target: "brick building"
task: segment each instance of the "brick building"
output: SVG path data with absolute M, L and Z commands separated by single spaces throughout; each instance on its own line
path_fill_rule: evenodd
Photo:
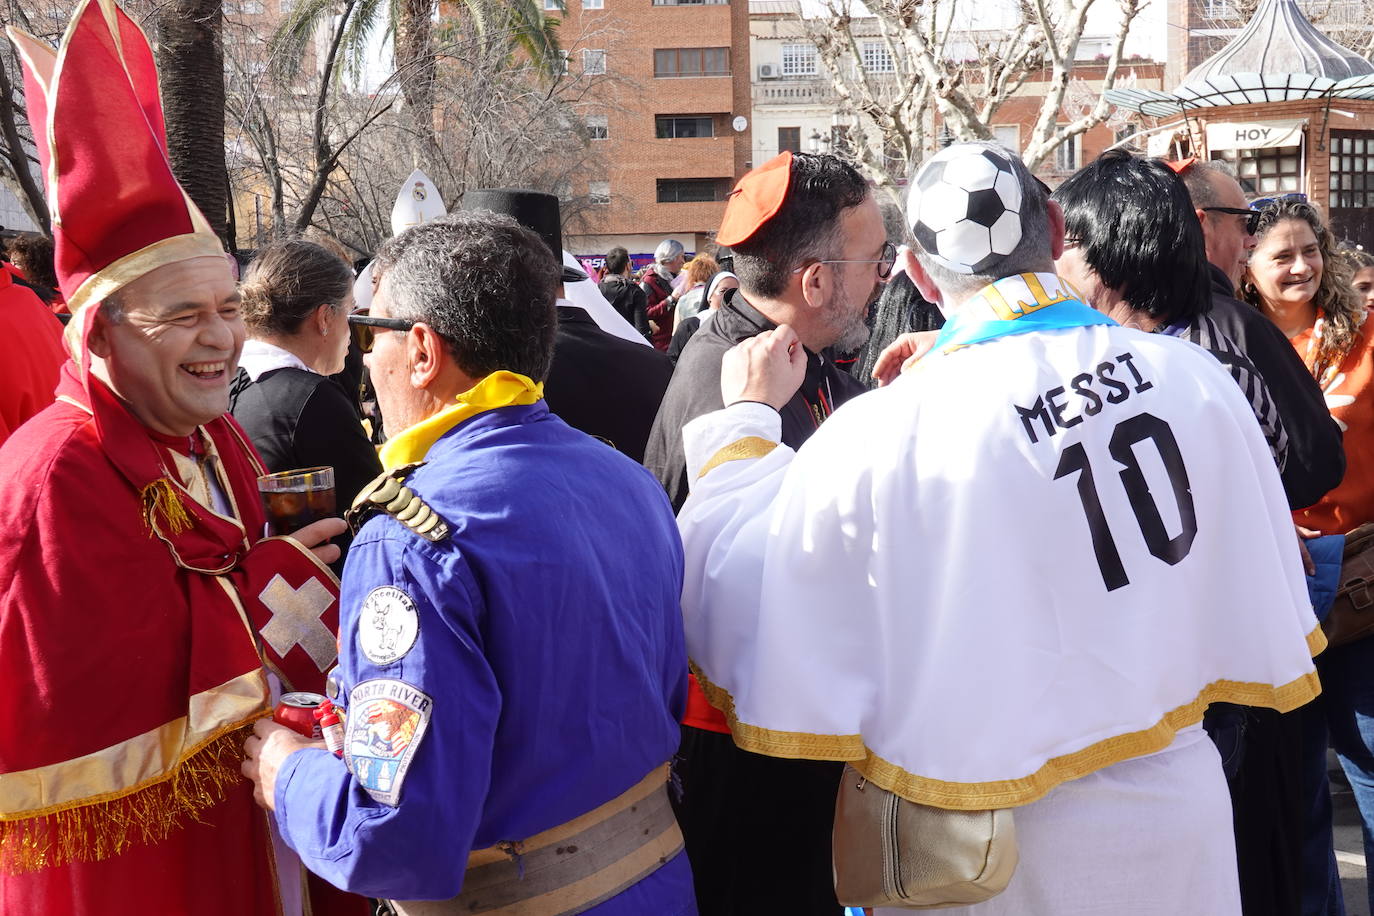
M 615 33 L 616 38 L 609 48 L 570 47 L 569 66 L 599 66 L 615 77 L 615 97 L 582 108 L 591 142 L 603 145 L 606 174 L 581 176 L 588 186 L 571 188 L 574 194 L 587 194 L 593 201 L 576 233 L 567 235 L 565 245 L 576 254 L 594 258 L 617 244 L 636 254 L 650 253 L 663 238 L 676 238 L 689 251 L 704 250 L 719 225 L 726 198 L 736 179 L 751 167 L 750 66 L 747 0 L 567 0 L 559 35 L 575 35 Z

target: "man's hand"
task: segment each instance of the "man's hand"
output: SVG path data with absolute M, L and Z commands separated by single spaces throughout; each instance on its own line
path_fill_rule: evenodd
M 895 380 L 899 375 L 908 371 L 932 348 L 938 336 L 939 331 L 924 331 L 902 334 L 884 349 L 876 362 L 871 376 L 879 381 L 879 387 L 886 386 Z
M 245 758 L 241 765 L 241 773 L 254 783 L 254 799 L 262 807 L 270 811 L 275 809 L 275 784 L 280 766 L 291 753 L 306 748 L 325 748 L 324 742 L 309 739 L 269 718 L 262 718 L 255 723 L 253 736 L 248 738 L 244 746 Z
M 1316 567 L 1304 542 L 1309 539 L 1313 539 L 1321 536 L 1321 532 L 1294 525 L 1299 537 L 1300 554 L 1302 559 L 1306 575 L 1311 576 L 1316 573 Z
M 342 535 L 347 529 L 347 525 L 342 518 L 324 518 L 308 524 L 292 533 L 290 537 L 312 551 L 318 560 L 326 565 L 336 562 L 341 555 L 341 550 L 337 545 L 325 543 L 331 538 Z
M 724 355 L 721 371 L 721 391 L 724 404 L 728 406 L 739 401 L 755 401 L 767 404 L 779 410 L 793 397 L 803 381 L 807 362 L 807 355 L 795 331 L 785 324 L 739 343 Z

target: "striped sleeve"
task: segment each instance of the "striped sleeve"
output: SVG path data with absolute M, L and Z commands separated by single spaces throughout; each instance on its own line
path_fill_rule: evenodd
M 1288 450 L 1288 437 L 1276 405 L 1263 378 L 1236 344 L 1208 316 L 1200 316 L 1184 330 L 1181 336 L 1207 350 L 1226 367 L 1248 400 L 1265 436 L 1279 471 L 1285 468 Z

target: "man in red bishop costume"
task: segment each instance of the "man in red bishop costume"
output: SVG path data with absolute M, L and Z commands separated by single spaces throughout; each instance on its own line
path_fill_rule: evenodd
M 244 434 L 224 411 L 244 336 L 236 290 L 221 244 L 170 171 L 153 57 L 144 33 L 110 0 L 82 0 L 57 52 L 25 34 L 10 32 L 23 60 L 27 100 L 53 220 L 59 281 L 73 314 L 57 399 L 0 447 L 0 871 L 0 912 L 55 914 L 296 914 L 312 911 L 304 872 L 252 798 L 252 786 L 238 774 L 244 738 L 281 690 L 321 690 L 336 653 L 337 583 L 326 565 L 338 552 L 323 542 L 344 530 L 342 520 L 321 520 L 288 538 L 261 538 L 264 521 L 255 479 L 264 469 Z M 365 901 L 316 895 L 313 913 L 365 913 Z

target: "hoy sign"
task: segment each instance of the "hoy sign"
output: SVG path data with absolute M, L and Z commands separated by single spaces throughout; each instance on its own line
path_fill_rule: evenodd
M 1278 121 L 1238 123 L 1232 122 L 1207 125 L 1207 143 L 1210 151 L 1286 147 L 1299 146 L 1302 142 L 1306 120 Z

